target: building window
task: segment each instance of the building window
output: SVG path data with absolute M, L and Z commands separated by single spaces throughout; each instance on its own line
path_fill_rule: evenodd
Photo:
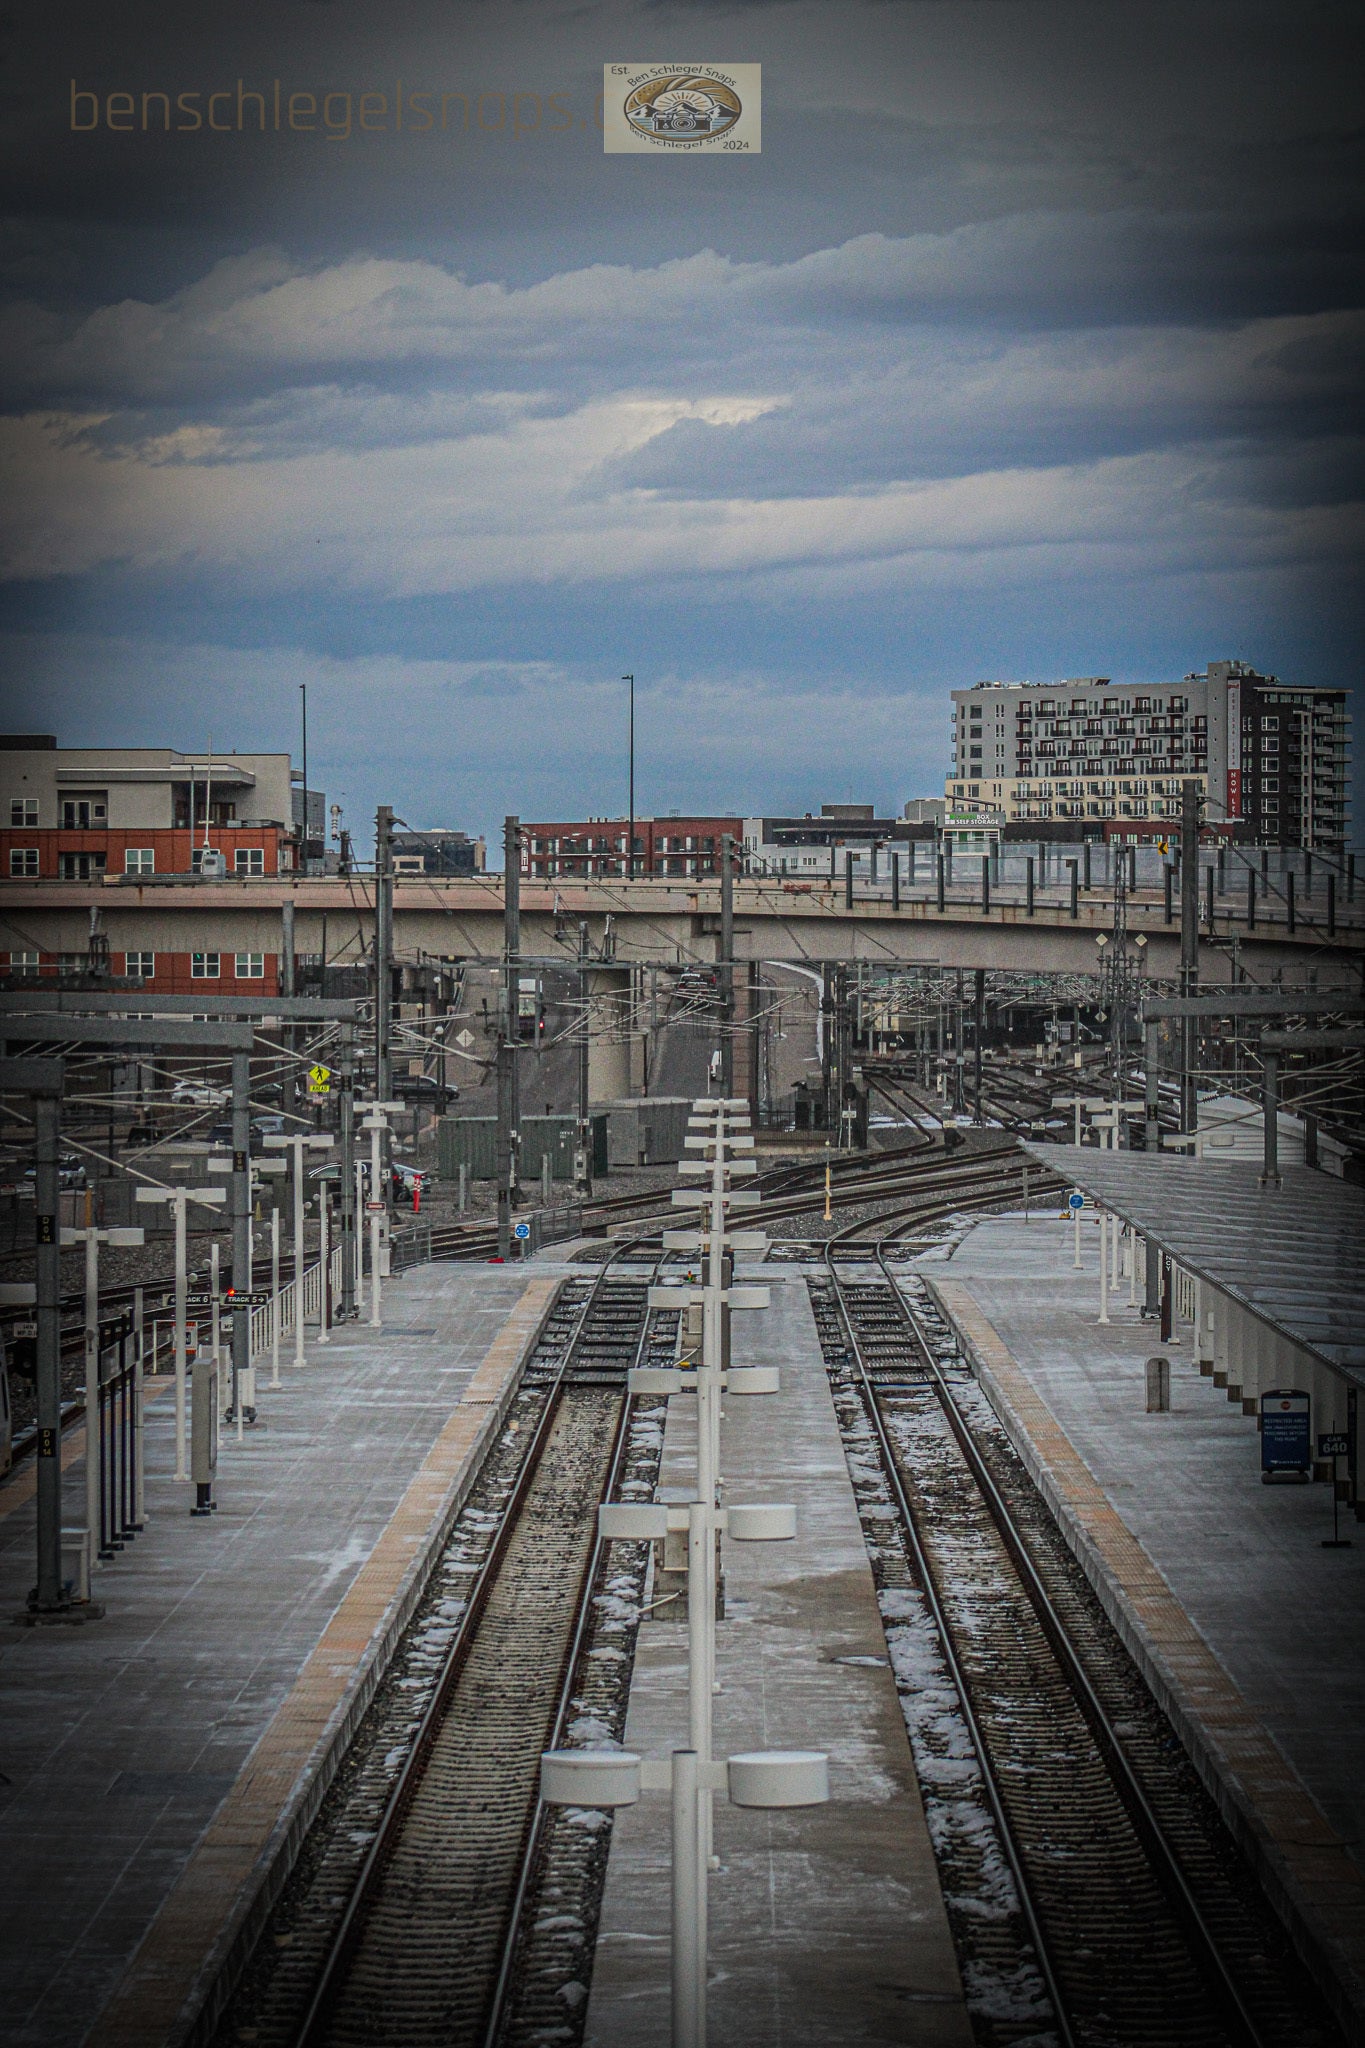
M 59 854 L 59 877 L 63 880 L 86 881 L 99 878 L 105 873 L 107 856 L 104 851 L 94 852 L 66 852 Z
M 130 874 L 153 873 L 155 869 L 155 854 L 153 848 L 125 848 L 124 872 Z
M 37 877 L 39 873 L 39 848 L 11 848 L 9 859 L 9 872 L 11 877 Z
M 11 827 L 37 827 L 39 820 L 39 812 L 38 799 L 34 797 L 19 797 L 11 799 L 10 810 L 10 819 Z
M 37 975 L 40 970 L 40 953 L 34 952 L 11 952 L 8 957 L 11 975 Z
M 64 829 L 102 829 L 107 821 L 107 800 L 104 793 L 92 793 L 89 797 L 78 799 L 63 799 L 61 807 L 61 824 Z
M 1278 777 L 1262 778 L 1262 790 L 1265 792 L 1273 792 L 1278 793 L 1280 785 Z
M 127 976 L 145 979 L 153 979 L 155 972 L 155 953 L 151 951 L 125 952 L 125 972 Z
M 191 978 L 202 979 L 217 979 L 220 975 L 220 956 L 217 952 L 209 953 L 195 953 L 191 957 Z
M 264 974 L 264 957 L 262 953 L 235 953 L 235 974 L 237 978 L 262 978 Z

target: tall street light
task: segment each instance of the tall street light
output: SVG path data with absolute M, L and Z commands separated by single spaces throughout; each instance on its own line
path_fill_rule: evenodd
M 633 674 L 621 676 L 629 684 L 629 739 L 628 746 L 629 768 L 629 813 L 627 859 L 627 879 L 633 879 L 634 873 L 635 801 L 635 728 L 634 701 L 635 679 Z

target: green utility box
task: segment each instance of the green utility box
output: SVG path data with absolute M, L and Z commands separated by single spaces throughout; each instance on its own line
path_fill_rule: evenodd
M 471 1180 L 496 1179 L 496 1119 L 489 1117 L 442 1117 L 438 1132 L 438 1169 L 442 1182 L 449 1185 L 457 1181 L 460 1166 L 464 1165 Z M 549 1156 L 553 1181 L 572 1181 L 577 1124 L 573 1117 L 523 1116 L 520 1127 L 519 1178 L 524 1185 L 541 1180 L 545 1156 Z

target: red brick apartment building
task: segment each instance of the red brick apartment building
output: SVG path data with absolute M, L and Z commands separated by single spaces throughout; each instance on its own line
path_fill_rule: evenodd
M 51 735 L 0 736 L 0 875 L 10 881 L 35 883 L 35 909 L 42 904 L 43 884 L 99 880 L 144 889 L 187 881 L 202 871 L 206 847 L 224 879 L 272 876 L 297 869 L 299 844 L 290 757 L 286 754 L 186 755 L 170 749 L 59 749 Z M 251 951 L 227 953 L 119 953 L 109 960 L 112 974 L 144 977 L 150 993 L 277 993 L 278 956 Z M 88 956 L 11 948 L 0 972 L 41 975 L 83 970 Z
M 585 821 L 522 822 L 521 873 L 533 879 L 584 879 L 626 875 L 629 820 L 622 818 L 591 818 Z M 744 823 L 739 817 L 699 817 L 671 815 L 662 818 L 638 817 L 634 820 L 634 872 L 637 877 L 702 877 L 719 873 L 722 839 L 727 833 L 742 846 Z

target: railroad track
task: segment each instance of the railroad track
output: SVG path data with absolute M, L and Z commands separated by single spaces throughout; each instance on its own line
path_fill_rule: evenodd
M 980 2048 L 1049 2041 L 1085 2048 L 1323 2048 L 1342 2039 L 1249 1870 L 958 1352 L 951 1332 L 921 1293 L 907 1301 L 878 1247 L 856 1277 L 830 1260 L 810 1292 L 869 1551 L 973 2023 Z
M 225 2047 L 246 2037 L 275 2048 L 341 2048 L 341 2044 L 530 2043 L 552 2021 L 574 2028 L 577 1986 L 585 1988 L 610 1830 L 583 1830 L 569 1813 L 538 1813 L 539 1756 L 546 1747 L 621 1737 L 649 1546 L 598 1541 L 596 1508 L 605 1497 L 652 1497 L 662 1443 L 663 1404 L 627 1397 L 626 1371 L 643 1356 L 674 1356 L 677 1313 L 646 1311 L 646 1287 L 660 1260 L 656 1250 L 642 1265 L 620 1258 L 593 1280 L 567 1282 L 526 1365 L 504 1430 L 433 1574 L 428 1592 L 304 1845 L 298 1863 L 213 2038 Z

